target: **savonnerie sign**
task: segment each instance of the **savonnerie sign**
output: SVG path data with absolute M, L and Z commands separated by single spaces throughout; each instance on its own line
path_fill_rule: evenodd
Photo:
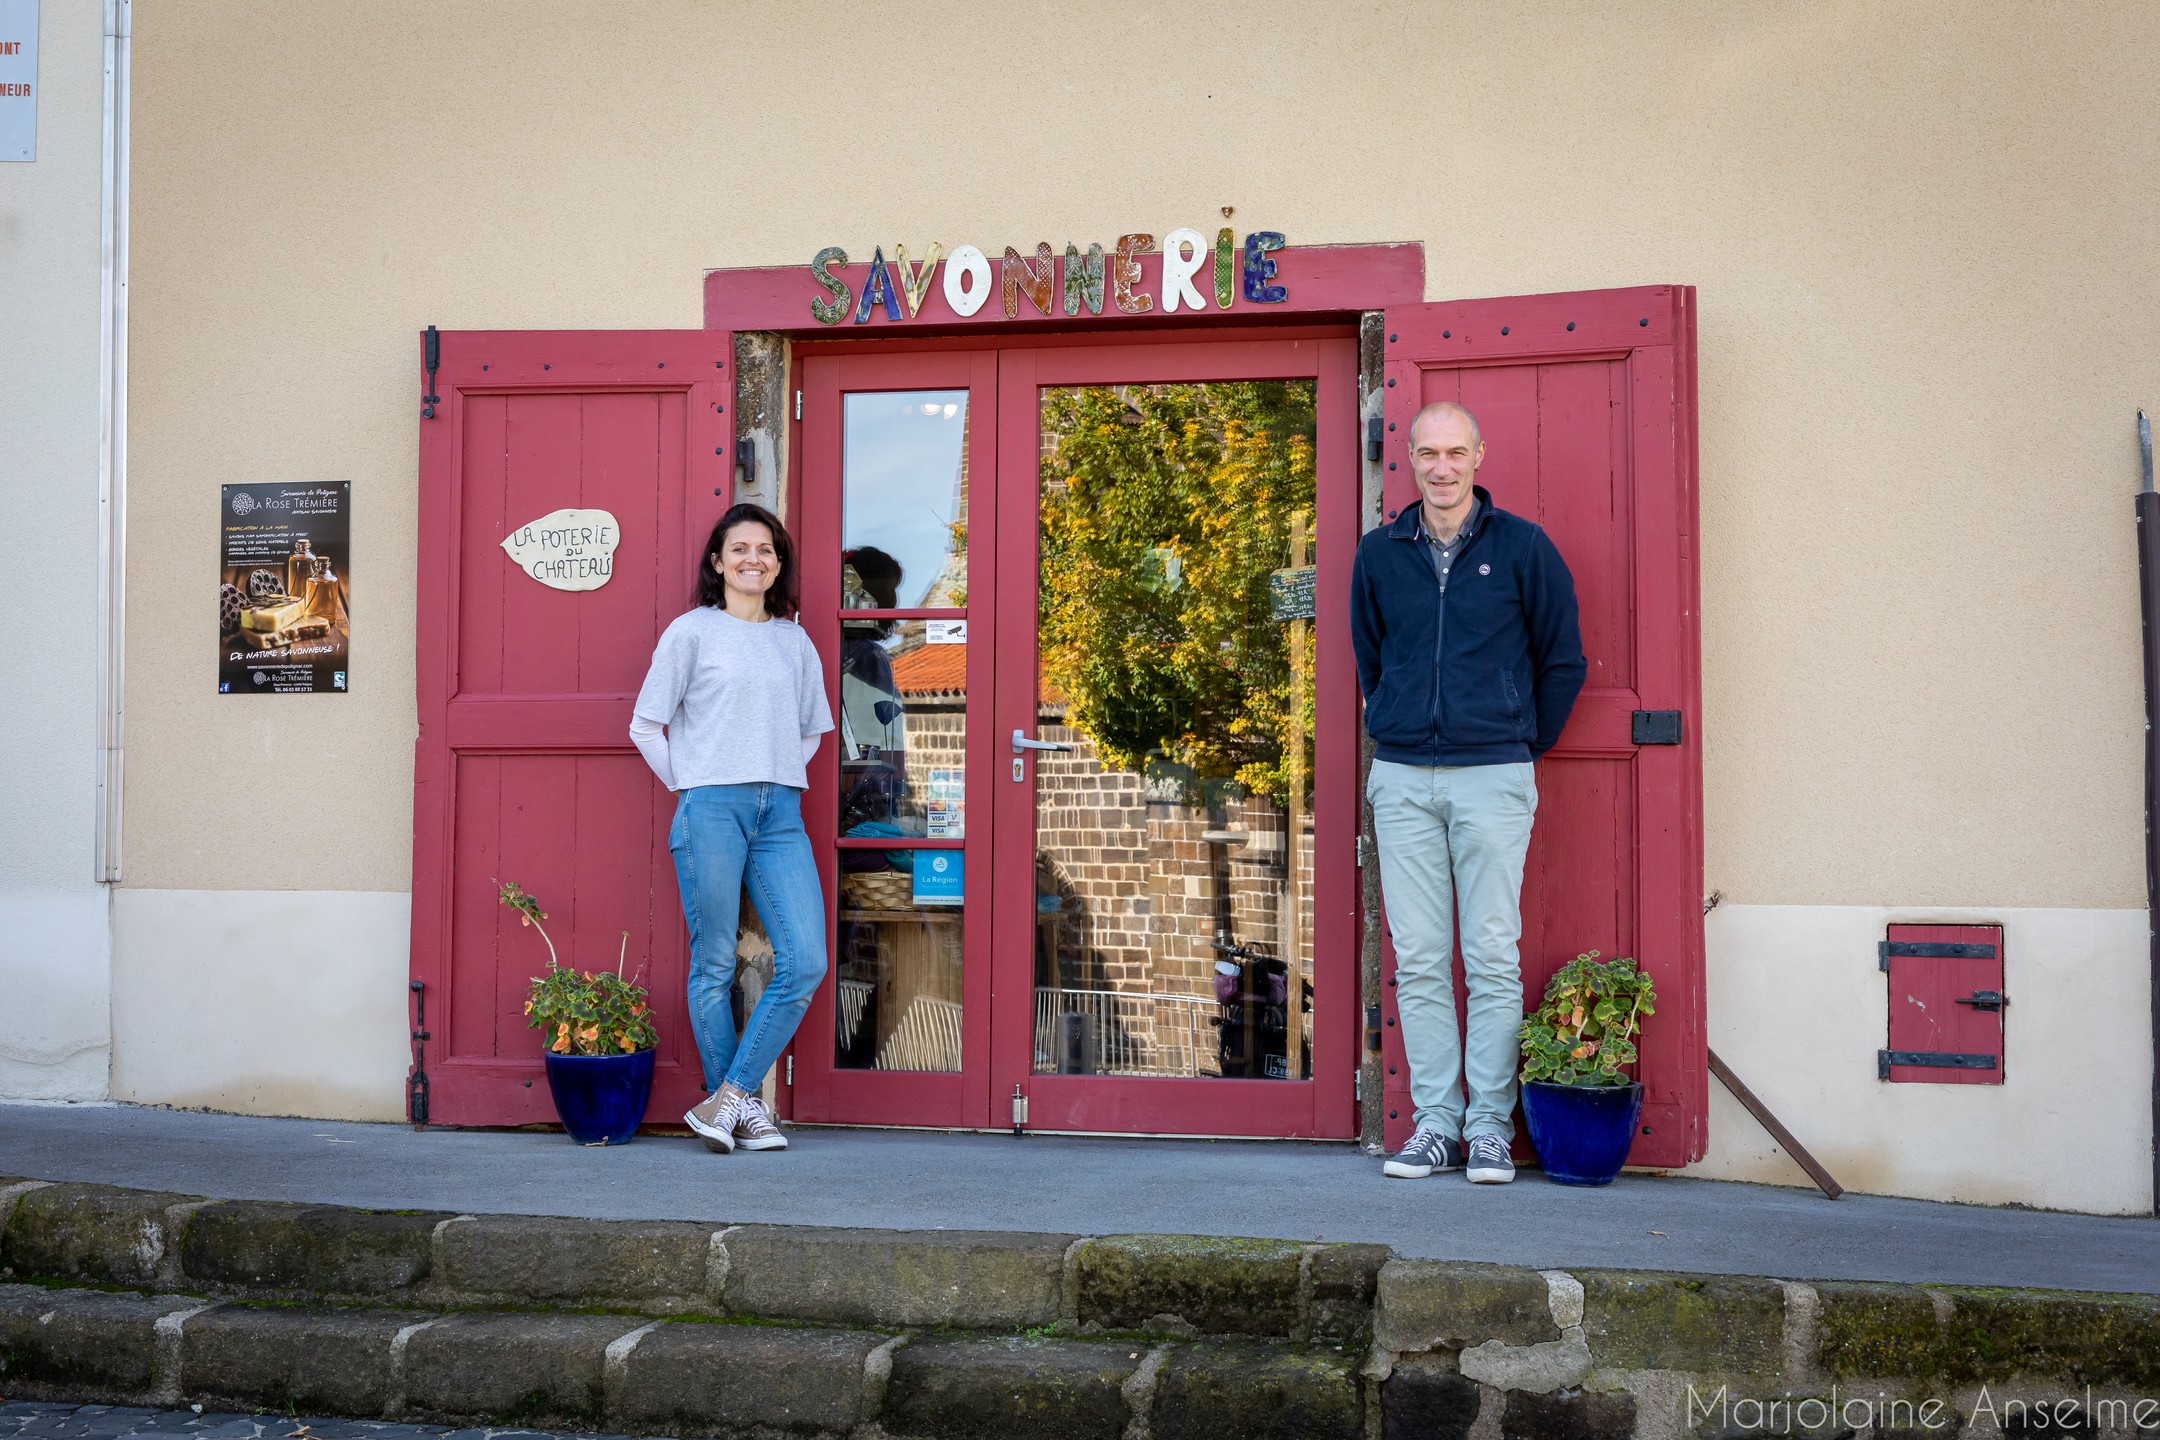
M 1277 282 L 1275 253 L 1285 249 L 1285 236 L 1273 231 L 1249 232 L 1240 240 L 1225 226 L 1211 241 L 1197 229 L 1179 228 L 1161 237 L 1159 267 L 1144 267 L 1140 257 L 1159 253 L 1155 235 L 1143 231 L 1120 235 L 1109 252 L 1099 243 L 1067 243 L 1061 257 L 1043 240 L 1027 255 L 1008 244 L 995 268 L 983 249 L 964 243 L 948 254 L 934 241 L 919 260 L 911 260 L 903 243 L 889 262 L 878 245 L 858 288 L 835 269 L 850 265 L 848 254 L 837 245 L 819 250 L 808 269 L 816 290 L 809 299 L 809 311 L 820 325 L 867 324 L 882 316 L 888 323 L 919 317 L 935 292 L 956 318 L 973 318 L 998 296 L 997 314 L 1008 320 L 1020 319 L 1025 304 L 1037 315 L 1065 318 L 1105 314 L 1106 301 L 1115 313 L 1134 315 L 1161 312 L 1228 310 L 1240 305 L 1282 305 L 1290 298 L 1286 285 Z
M 818 252 L 817 263 L 708 269 L 704 277 L 704 326 L 715 331 L 788 333 L 800 339 L 921 331 L 1193 328 L 1227 325 L 1354 321 L 1358 314 L 1424 300 L 1423 250 L 1417 243 L 1287 245 L 1277 231 L 1228 232 L 1226 227 L 1209 238 L 1197 229 L 1123 235 L 1113 242 L 955 247 L 859 243 Z

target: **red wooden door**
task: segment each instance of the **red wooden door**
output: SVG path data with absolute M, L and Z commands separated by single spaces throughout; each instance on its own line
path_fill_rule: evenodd
M 642 968 L 658 1017 L 659 1048 L 650 1120 L 669 1123 L 700 1094 L 700 1069 L 683 1008 L 687 949 L 667 835 L 673 804 L 626 738 L 632 705 L 660 630 L 691 605 L 698 547 L 728 500 L 726 393 L 731 380 L 726 332 L 453 332 L 442 334 L 436 413 L 421 423 L 412 972 L 427 1005 L 431 1121 L 458 1125 L 509 1125 L 552 1121 L 540 1040 L 521 1014 L 527 982 L 547 966 L 546 946 L 497 900 L 497 884 L 515 880 L 541 899 L 561 961 L 579 969 Z M 502 547 L 517 528 L 564 509 L 607 510 L 620 527 L 608 582 L 585 592 L 552 588 L 529 575 Z
M 1499 506 L 1541 523 L 1568 562 L 1577 588 L 1589 677 L 1561 741 L 1538 765 L 1540 803 L 1524 880 L 1522 962 L 1526 1006 L 1535 1006 L 1552 971 L 1581 951 L 1633 956 L 1657 980 L 1657 1014 L 1643 1029 L 1639 1075 L 1647 1094 L 1631 1164 L 1676 1167 L 1704 1154 L 1706 1105 L 1701 889 L 1701 817 L 1692 288 L 1645 288 L 1392 307 L 1385 312 L 1386 513 L 1417 502 L 1405 445 L 1411 417 L 1427 402 L 1457 400 L 1478 416 L 1487 453 L 1478 477 Z M 1386 1132 L 1391 1149 L 1409 1135 L 1412 1109 L 1398 1028 L 1384 1025 Z M 1632 717 L 1640 712 L 1679 711 L 1680 744 L 1636 744 Z M 1396 1018 L 1391 982 L 1383 1000 L 1388 1021 Z

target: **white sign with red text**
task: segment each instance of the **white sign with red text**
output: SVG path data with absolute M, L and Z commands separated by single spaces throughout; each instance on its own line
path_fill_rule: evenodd
M 27 162 L 35 160 L 37 68 L 38 0 L 0 0 L 0 162 Z

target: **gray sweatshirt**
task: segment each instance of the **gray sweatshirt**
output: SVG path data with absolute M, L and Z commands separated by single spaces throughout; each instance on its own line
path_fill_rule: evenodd
M 742 621 L 715 607 L 700 607 L 675 619 L 662 635 L 635 705 L 631 735 L 664 783 L 677 790 L 706 785 L 768 783 L 806 789 L 806 762 L 818 736 L 833 728 L 819 657 L 805 630 L 790 620 Z M 658 753 L 650 727 L 666 725 L 665 752 Z

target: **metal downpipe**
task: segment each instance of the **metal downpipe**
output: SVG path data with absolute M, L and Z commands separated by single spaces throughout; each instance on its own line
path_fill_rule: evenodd
M 105 0 L 101 276 L 99 527 L 98 532 L 98 707 L 94 868 L 96 882 L 111 885 L 121 878 L 121 815 L 124 742 L 124 598 L 126 518 L 126 418 L 131 0 Z

